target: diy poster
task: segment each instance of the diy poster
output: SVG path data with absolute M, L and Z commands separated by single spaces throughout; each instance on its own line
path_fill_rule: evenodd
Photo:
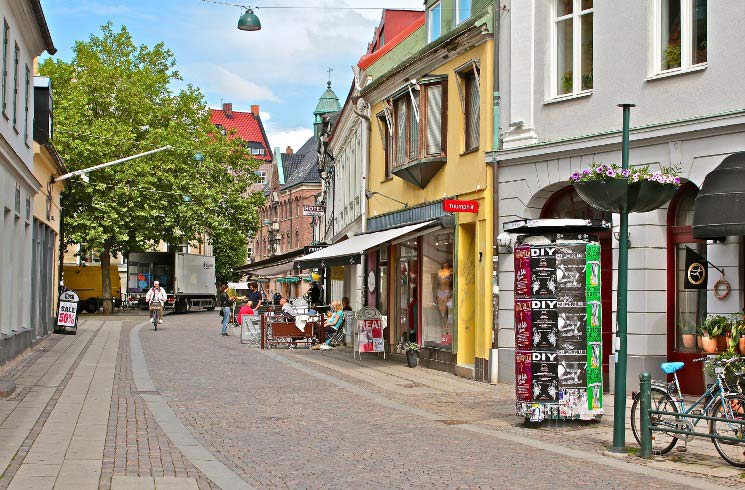
M 540 402 L 554 402 L 558 401 L 559 388 L 558 375 L 558 365 L 556 361 L 557 353 L 541 352 L 533 352 L 531 360 L 532 384 L 532 391 L 533 401 Z
M 558 319 L 556 305 L 558 301 L 547 299 L 536 299 L 531 300 L 532 326 L 532 350 L 556 350 L 558 335 Z
M 550 297 L 555 296 L 557 284 L 556 265 L 556 254 L 557 247 L 553 246 L 531 246 L 531 295 L 533 298 L 540 297 Z

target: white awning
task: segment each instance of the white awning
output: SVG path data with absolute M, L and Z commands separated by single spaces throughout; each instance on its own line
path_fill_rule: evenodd
M 360 255 L 370 249 L 426 227 L 436 225 L 440 220 L 431 220 L 426 222 L 375 232 L 357 235 L 313 253 L 301 257 L 296 260 L 296 265 L 303 269 L 311 267 L 322 267 L 333 265 L 358 264 Z M 348 257 L 349 261 L 343 259 Z

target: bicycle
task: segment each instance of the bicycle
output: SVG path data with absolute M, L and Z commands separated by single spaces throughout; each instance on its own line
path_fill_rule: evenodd
M 725 370 L 728 364 L 741 358 L 719 360 L 703 357 L 692 362 L 705 362 L 713 364 L 716 377 L 716 381 L 695 401 L 687 408 L 681 392 L 676 372 L 685 366 L 683 362 L 668 362 L 660 364 L 662 369 L 666 374 L 672 374 L 674 378 L 672 382 L 653 381 L 651 389 L 651 409 L 688 415 L 700 415 L 740 421 L 745 421 L 745 396 L 729 387 L 725 378 Z M 745 425 L 738 423 L 728 423 L 712 420 L 709 424 L 709 434 L 736 438 L 743 442 L 722 441 L 713 437 L 712 441 L 721 457 L 731 465 L 745 469 Z M 693 436 L 654 430 L 652 437 L 652 453 L 661 455 L 671 451 L 680 438 L 687 443 Z M 667 415 L 650 415 L 650 422 L 658 427 L 668 427 L 673 430 L 684 430 L 692 432 L 702 419 L 679 417 L 673 418 Z M 636 393 L 631 410 L 631 426 L 636 441 L 641 444 L 639 431 L 640 423 L 640 394 Z M 739 377 L 743 373 L 735 373 Z
M 162 302 L 158 301 L 150 301 L 151 320 L 154 326 L 156 332 L 158 328 L 158 324 L 162 321 L 161 317 L 162 313 Z

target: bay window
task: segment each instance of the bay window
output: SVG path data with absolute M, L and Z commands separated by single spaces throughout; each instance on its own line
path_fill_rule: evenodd
M 593 89 L 593 0 L 553 0 L 552 45 L 551 55 L 552 75 L 552 86 L 551 93 L 552 97 L 556 97 L 580 93 Z
M 653 59 L 653 73 L 659 73 L 680 70 L 685 70 L 707 62 L 707 0 L 655 0 L 654 6 Z

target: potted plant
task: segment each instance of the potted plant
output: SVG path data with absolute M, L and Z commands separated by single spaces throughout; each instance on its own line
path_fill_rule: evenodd
M 660 171 L 652 172 L 648 166 L 635 167 L 630 169 L 623 169 L 616 164 L 601 164 L 593 163 L 590 168 L 571 174 L 570 179 L 574 187 L 585 202 L 598 209 L 615 213 L 628 212 L 647 212 L 658 208 L 670 199 L 680 185 L 679 171 L 678 167 L 662 167 Z
M 737 350 L 741 354 L 745 355 L 745 318 L 742 313 L 737 315 L 733 316 L 731 328 L 731 335 L 730 344 L 734 350 Z
M 413 368 L 417 367 L 418 358 L 418 354 L 420 349 L 419 345 L 413 342 L 404 341 L 400 343 L 398 347 L 400 351 L 405 351 L 407 359 L 408 367 Z
M 704 352 L 709 353 L 714 353 L 718 351 L 717 338 L 723 334 L 725 327 L 730 321 L 723 315 L 711 315 L 706 318 L 703 326 L 699 328 L 702 335 L 702 343 Z
M 743 379 L 737 375 L 745 370 L 745 361 L 741 360 L 729 362 L 725 367 L 724 376 L 725 384 L 726 384 L 725 388 L 734 391 L 741 392 L 743 385 L 739 382 Z M 724 360 L 741 356 L 732 350 L 729 350 L 716 356 L 716 360 Z M 714 367 L 713 363 L 705 363 L 704 372 L 707 378 L 714 379 L 715 377 Z
M 695 325 L 691 321 L 687 320 L 682 320 L 679 325 L 679 329 L 681 333 L 682 341 L 682 345 L 685 350 L 692 351 L 696 351 L 697 337 Z

